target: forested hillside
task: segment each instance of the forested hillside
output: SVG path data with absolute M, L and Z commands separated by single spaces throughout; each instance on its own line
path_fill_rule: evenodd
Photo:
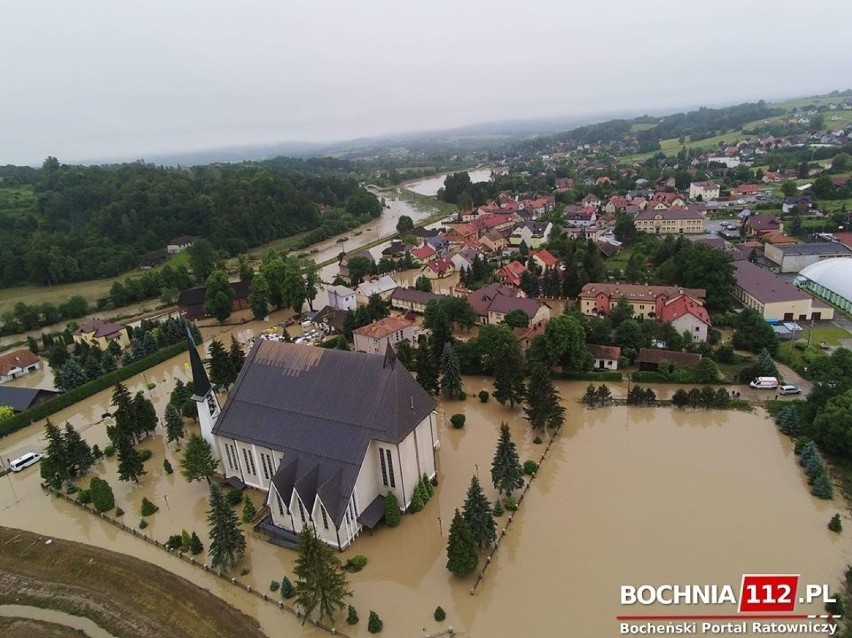
M 273 160 L 268 162 L 169 169 L 141 163 L 90 167 L 61 165 L 55 158 L 48 158 L 40 170 L 0 167 L 0 191 L 13 188 L 19 193 L 31 189 L 35 203 L 28 208 L 0 206 L 0 223 L 4 240 L 0 246 L 0 288 L 24 283 L 51 284 L 113 276 L 136 267 L 140 255 L 163 248 L 170 239 L 187 234 L 207 237 L 215 247 L 232 256 L 272 240 L 310 230 L 315 241 L 381 215 L 381 202 L 361 186 L 351 172 L 351 164 L 340 160 Z

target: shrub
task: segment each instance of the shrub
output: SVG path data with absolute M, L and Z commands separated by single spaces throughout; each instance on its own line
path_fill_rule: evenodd
M 533 439 L 533 443 L 537 445 L 542 443 L 542 440 L 540 436 L 537 436 Z
M 836 513 L 830 520 L 828 524 L 828 529 L 834 532 L 838 533 L 842 531 L 842 522 L 839 513 Z
M 137 454 L 140 460 L 140 461 L 144 462 L 148 460 L 153 456 L 153 452 L 149 449 L 142 449 L 138 450 Z
M 368 561 L 367 557 L 363 555 L 358 554 L 347 560 L 345 567 L 346 570 L 353 573 L 361 571 L 367 563 Z
M 105 512 L 111 510 L 115 505 L 115 501 L 112 489 L 106 481 L 97 477 L 93 477 L 90 482 L 89 491 L 91 495 L 92 502 L 95 508 L 99 512 Z
M 285 576 L 282 580 L 281 585 L 281 593 L 283 598 L 287 599 L 291 598 L 295 595 L 295 591 L 294 587 L 289 579 Z
M 431 485 L 434 487 L 438 486 L 439 482 L 438 480 L 437 473 L 432 478 L 430 481 Z
M 368 623 L 368 631 L 371 633 L 377 633 L 381 632 L 383 627 L 383 623 L 376 612 L 370 611 Z
M 244 501 L 245 503 L 243 508 L 242 517 L 242 521 L 245 523 L 250 523 L 251 521 L 257 513 L 256 508 L 250 498 L 245 498 Z
M 165 544 L 165 546 L 167 549 L 175 551 L 181 549 L 182 545 L 182 534 L 174 534 L 169 537 Z
M 452 425 L 455 429 L 459 429 L 463 428 L 466 418 L 465 414 L 453 414 L 450 419 Z
M 96 444 L 92 446 L 92 452 L 93 458 L 97 460 L 104 456 L 104 453 L 102 452 L 97 444 Z
M 845 571 L 845 578 L 847 582 L 848 583 L 852 583 L 852 565 L 847 565 L 847 567 Z
M 418 482 L 418 483 L 415 487 L 409 507 L 410 513 L 415 513 L 420 511 L 423 509 L 425 502 L 429 498 L 424 495 L 422 484 Z
M 69 480 L 65 480 L 64 489 L 67 495 L 73 494 L 78 491 L 78 487 L 74 483 Z
M 441 622 L 445 620 L 446 614 L 442 607 L 438 606 L 435 610 L 433 616 L 436 621 Z
M 462 390 L 463 391 L 459 391 L 458 396 L 458 400 L 460 400 L 462 401 L 466 400 L 467 396 L 466 392 Z
M 190 533 L 184 528 L 181 533 L 181 548 L 185 551 L 189 551 L 190 547 L 191 539 Z
M 141 507 L 141 515 L 144 517 L 152 515 L 157 512 L 159 508 L 153 503 L 145 497 L 143 497 Z
M 271 592 L 275 592 L 279 590 L 280 586 L 280 582 L 276 580 L 272 580 L 270 584 L 269 588 Z
M 534 474 L 538 469 L 538 465 L 535 461 L 531 460 L 526 460 L 523 465 L 523 470 L 525 474 L 530 475 Z
M 240 570 L 240 575 L 243 576 L 249 574 L 250 570 L 247 566 L 243 566 Z
M 124 511 L 121 507 L 117 507 L 115 513 L 116 517 L 120 517 L 123 516 L 124 512 Z
M 483 390 L 478 393 L 478 397 L 479 399 L 482 403 L 486 403 L 488 400 L 490 395 L 488 391 L 484 390 Z
M 433 496 L 434 490 L 432 484 L 425 473 L 421 476 L 421 483 L 423 487 L 424 493 L 426 494 L 427 500 Z
M 504 512 L 504 508 L 500 499 L 496 500 L 494 505 L 492 511 L 494 517 L 498 517 L 502 516 Z
M 156 386 L 156 384 L 152 382 L 147 384 L 147 389 L 149 390 L 153 390 Z
M 147 528 L 148 524 L 148 523 L 144 518 L 140 520 L 139 525 L 138 524 L 139 529 L 143 529 Z
M 504 504 L 505 509 L 509 511 L 513 511 L 517 510 L 518 506 L 517 501 L 512 497 L 508 497 L 505 501 L 505 506 Z
M 190 552 L 194 555 L 198 555 L 202 552 L 204 548 L 197 534 L 193 531 L 190 538 L 189 547 Z
M 401 521 L 401 513 L 398 500 L 395 494 L 389 490 L 384 499 L 384 505 L 385 521 L 388 527 L 397 527 Z
M 163 463 L 163 467 L 164 471 L 167 475 L 169 475 L 173 474 L 173 468 L 168 459 L 164 459 Z
M 829 602 L 825 604 L 825 610 L 830 614 L 838 616 L 842 616 L 845 615 L 845 605 L 842 598 L 835 593 L 831 598 L 834 598 L 834 602 Z
M 346 623 L 350 625 L 356 625 L 359 621 L 359 617 L 356 610 L 352 605 L 348 605 Z
M 833 486 L 828 476 L 824 473 L 821 473 L 815 480 L 810 491 L 813 495 L 825 500 L 829 500 L 833 498 Z
M 104 449 L 103 453 L 105 457 L 110 458 L 114 456 L 116 451 L 114 446 L 112 444 L 108 444 Z
M 238 490 L 231 490 L 226 496 L 226 500 L 230 505 L 235 507 L 243 502 L 243 493 Z
M 81 489 L 77 494 L 77 501 L 82 504 L 89 504 L 92 500 L 91 493 L 89 489 Z

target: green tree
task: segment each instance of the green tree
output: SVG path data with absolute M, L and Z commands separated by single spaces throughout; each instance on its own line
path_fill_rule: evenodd
M 542 429 L 546 427 L 557 428 L 561 427 L 565 418 L 565 408 L 561 405 L 558 393 L 550 377 L 549 369 L 541 363 L 537 363 L 532 366 L 530 380 L 527 395 L 527 405 L 524 409 L 525 415 L 534 429 Z
M 414 223 L 411 217 L 405 215 L 401 215 L 396 225 L 396 230 L 399 235 L 402 236 L 414 229 Z
M 65 457 L 68 463 L 68 468 L 71 476 L 78 477 L 84 475 L 94 463 L 95 459 L 90 446 L 73 427 L 69 422 L 66 422 L 62 442 L 65 449 Z
M 456 576 L 463 577 L 475 571 L 478 565 L 478 551 L 476 543 L 472 536 L 468 525 L 457 508 L 450 527 L 447 549 L 447 569 Z
M 363 282 L 364 278 L 373 272 L 375 265 L 373 261 L 364 256 L 357 256 L 348 260 L 349 279 L 352 286 L 356 286 Z
M 245 354 L 242 348 L 233 335 L 232 334 L 230 347 L 228 353 L 228 357 L 230 364 L 230 372 L 231 376 L 228 379 L 228 385 L 234 384 L 245 362 Z
M 140 455 L 133 445 L 132 439 L 128 436 L 121 436 L 116 447 L 118 462 L 118 476 L 121 481 L 133 481 L 137 483 L 140 476 L 145 475 L 144 464 Z
M 523 486 L 523 469 L 521 465 L 515 444 L 512 440 L 508 425 L 504 421 L 500 427 L 500 436 L 492 463 L 491 471 L 492 483 L 499 493 L 510 496 L 513 491 Z
M 607 315 L 609 321 L 613 328 L 618 328 L 618 326 L 626 320 L 634 318 L 634 311 L 626 296 L 621 296 L 613 307 L 612 307 Z
M 636 240 L 638 233 L 633 220 L 629 215 L 624 212 L 618 212 L 616 215 L 616 220 L 613 233 L 617 240 L 622 243 L 625 247 L 631 246 Z
M 547 343 L 548 365 L 559 363 L 565 372 L 582 372 L 592 368 L 593 360 L 586 347 L 586 335 L 582 320 L 573 314 L 562 314 L 549 320 L 545 327 L 544 335 Z
M 59 375 L 59 383 L 64 391 L 70 391 L 85 384 L 87 379 L 83 370 L 74 358 L 67 360 Z
M 216 318 L 221 323 L 225 321 L 231 314 L 232 310 L 232 301 L 235 294 L 233 288 L 228 280 L 227 273 L 223 270 L 214 270 L 207 279 L 204 309 L 205 313 Z
M 451 342 L 445 343 L 441 358 L 441 379 L 440 386 L 442 395 L 446 398 L 451 399 L 458 398 L 462 390 L 462 379 L 459 361 Z
M 524 328 L 529 326 L 530 318 L 523 310 L 515 309 L 506 314 L 503 321 L 507 325 L 512 328 Z
M 0 422 L 4 421 L 4 420 L 12 417 L 16 413 L 12 407 L 5 405 L 0 405 Z
M 65 481 L 71 477 L 70 468 L 70 463 L 60 428 L 51 422 L 48 417 L 45 426 L 45 439 L 48 443 L 40 465 L 40 476 L 55 489 L 59 489 Z
M 767 348 L 763 347 L 758 356 L 757 365 L 760 371 L 760 376 L 771 376 L 778 377 L 778 370 Z
M 311 311 L 314 311 L 313 302 L 318 294 L 319 286 L 321 282 L 319 270 L 315 262 L 308 259 L 303 266 L 304 288 L 305 298 Z
M 848 458 L 852 458 L 852 389 L 841 395 L 831 398 L 817 414 L 813 422 L 814 438 L 827 453 L 834 454 Z
M 416 290 L 428 292 L 433 292 L 432 283 L 430 279 L 424 275 L 420 275 L 415 281 L 415 285 L 414 286 Z
M 732 338 L 732 343 L 735 348 L 742 349 L 747 349 L 753 352 L 759 352 L 764 348 L 771 356 L 778 352 L 778 339 L 771 327 L 758 312 L 750 308 L 745 308 L 733 319 L 734 332 Z
M 166 405 L 164 412 L 167 438 L 168 443 L 179 442 L 184 436 L 184 429 L 183 418 L 179 410 L 171 402 Z
M 218 386 L 227 387 L 234 376 L 231 360 L 221 341 L 214 339 L 211 342 L 208 350 L 210 363 L 210 379 L 212 383 Z
M 212 244 L 206 239 L 200 238 L 195 240 L 187 250 L 190 266 L 198 282 L 206 281 L 210 275 L 216 268 L 217 263 L 219 259 L 216 251 Z
M 248 302 L 253 314 L 254 318 L 258 320 L 263 319 L 268 313 L 268 307 L 270 299 L 270 287 L 268 282 L 262 273 L 258 273 L 252 278 Z
M 523 359 L 518 339 L 513 330 L 504 324 L 485 325 L 480 331 L 479 341 L 485 345 L 485 363 L 494 376 L 494 387 L 493 396 L 502 405 L 509 403 L 511 408 L 522 401 L 525 391 L 523 366 L 519 364 Z
M 111 510 L 115 505 L 115 501 L 113 491 L 110 485 L 104 480 L 98 477 L 92 477 L 89 488 L 93 505 L 97 512 L 105 512 Z
M 496 527 L 491 506 L 483 490 L 477 477 L 473 475 L 463 507 L 463 517 L 467 525 L 473 541 L 481 547 L 490 547 L 496 540 Z
M 401 512 L 398 499 L 393 491 L 388 490 L 384 499 L 384 504 L 385 522 L 388 527 L 397 527 L 401 521 Z
M 306 524 L 300 531 L 298 553 L 293 570 L 296 577 L 295 594 L 298 603 L 304 610 L 303 622 L 318 609 L 320 621 L 327 616 L 332 621 L 336 612 L 346 607 L 346 599 L 351 597 L 353 593 L 349 590 L 344 567 L 331 548 L 317 537 L 314 528 Z
M 714 383 L 719 380 L 720 374 L 715 362 L 708 357 L 703 357 L 691 371 L 692 380 L 696 383 Z
M 256 514 L 257 512 L 256 508 L 250 498 L 245 498 L 244 505 L 242 513 L 242 519 L 243 523 L 250 523 Z
M 220 566 L 226 569 L 240 560 L 246 550 L 246 541 L 234 511 L 227 502 L 220 488 L 215 483 L 211 483 L 208 516 L 208 522 L 210 526 L 210 541 L 209 553 L 212 567 Z
M 188 439 L 184 453 L 180 460 L 181 472 L 186 479 L 190 482 L 203 479 L 210 483 L 210 477 L 214 475 L 218 469 L 218 464 L 213 455 L 211 446 L 201 437 L 194 433 Z
M 433 396 L 437 395 L 439 390 L 439 371 L 429 346 L 429 340 L 425 336 L 421 336 L 415 355 L 416 363 L 416 378 L 418 382 L 424 390 Z M 433 335 L 432 339 L 436 339 Z

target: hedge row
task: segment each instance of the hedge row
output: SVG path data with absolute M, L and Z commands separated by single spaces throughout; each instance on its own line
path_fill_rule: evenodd
M 637 382 L 651 383 L 674 384 L 682 385 L 687 384 L 695 384 L 695 382 L 672 378 L 658 372 L 652 371 L 636 371 L 631 374 L 631 380 Z M 736 383 L 734 382 L 723 380 L 718 380 L 707 383 L 707 385 L 731 385 Z
M 23 411 L 5 420 L 0 423 L 0 437 L 10 434 L 110 387 L 175 356 L 187 350 L 187 343 L 183 341 L 162 349 L 151 355 L 103 375 L 98 378 L 70 391 Z
M 622 381 L 623 379 L 622 373 L 617 371 L 603 371 L 599 372 L 571 373 L 552 373 L 552 378 L 567 380 L 590 381 Z

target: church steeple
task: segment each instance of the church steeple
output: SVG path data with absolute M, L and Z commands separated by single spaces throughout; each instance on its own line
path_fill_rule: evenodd
M 196 402 L 199 424 L 202 437 L 211 447 L 215 457 L 219 458 L 218 447 L 212 430 L 221 411 L 217 396 L 210 382 L 188 325 L 187 326 L 187 336 L 189 348 L 190 365 L 192 374 L 193 388 L 192 400 Z
M 187 327 L 187 335 L 194 393 L 192 398 L 196 401 L 202 400 L 212 389 L 208 376 L 204 367 L 188 326 Z

